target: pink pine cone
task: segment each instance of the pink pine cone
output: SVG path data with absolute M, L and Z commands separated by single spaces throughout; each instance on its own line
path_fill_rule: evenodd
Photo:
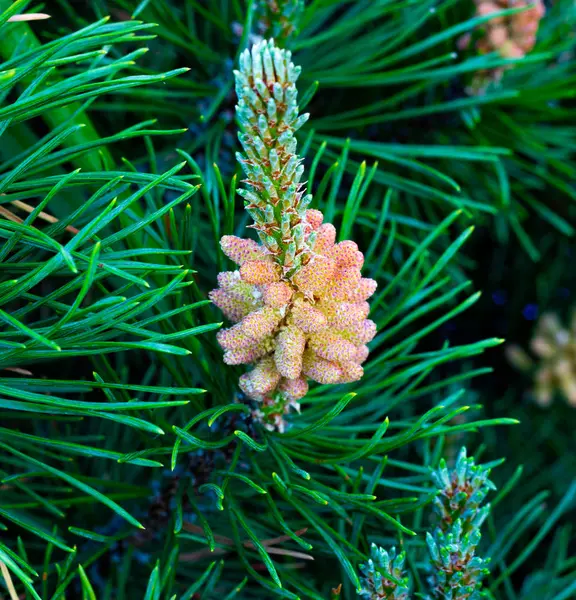
M 262 258 L 265 254 L 264 249 L 256 242 L 249 239 L 245 239 L 229 235 L 221 237 L 220 245 L 222 250 L 231 260 L 239 265 L 241 265 L 248 260 L 257 260 Z
M 263 260 L 247 260 L 241 265 L 240 273 L 242 280 L 246 283 L 256 285 L 263 285 L 275 282 L 280 281 L 281 269 L 278 265 L 272 262 Z
M 489 16 L 505 9 L 514 8 L 526 8 L 526 10 L 506 16 L 494 17 L 482 25 L 482 37 L 477 41 L 476 48 L 479 54 L 499 53 L 502 58 L 521 59 L 532 50 L 536 42 L 536 37 L 540 22 L 546 12 L 543 0 L 475 0 L 477 17 Z M 498 83 L 506 70 L 513 68 L 513 64 L 486 70 L 481 70 L 476 73 L 468 92 L 477 95 L 485 92 L 491 82 Z M 459 41 L 458 46 L 463 49 L 468 48 L 472 39 L 471 35 L 467 33 Z
M 218 277 L 219 288 L 213 291 L 210 297 L 236 325 L 218 333 L 217 338 L 225 352 L 224 359 L 228 364 L 255 364 L 254 368 L 240 378 L 240 387 L 248 397 L 261 403 L 276 428 L 283 420 L 269 410 L 276 398 L 282 399 L 287 410 L 290 405 L 298 408 L 298 402 L 308 391 L 307 378 L 322 384 L 346 383 L 359 380 L 363 374 L 362 364 L 368 357 L 368 344 L 376 333 L 376 324 L 368 318 L 369 306 L 366 300 L 375 292 L 377 285 L 374 280 L 361 277 L 364 256 L 353 241 L 345 241 L 335 244 L 336 230 L 332 225 L 323 223 L 323 214 L 317 210 L 308 210 L 307 215 L 307 238 L 313 230 L 317 235 L 312 258 L 291 276 L 284 276 L 264 247 L 251 240 L 225 236 L 222 241 L 222 248 L 229 257 L 241 266 L 239 271 L 220 273 Z

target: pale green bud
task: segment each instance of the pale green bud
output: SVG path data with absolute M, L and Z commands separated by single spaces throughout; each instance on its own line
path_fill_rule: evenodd
M 302 127 L 309 119 L 310 115 L 309 113 L 305 113 L 301 115 L 295 120 L 295 121 L 292 126 L 295 131 L 296 131 Z
M 317 237 L 317 233 L 316 231 L 312 231 L 309 235 L 307 240 L 307 244 L 310 250 L 313 251 L 316 243 Z
M 298 164 L 298 160 L 300 160 L 295 156 L 297 155 L 292 155 L 286 164 L 284 168 L 283 173 L 284 177 L 287 179 L 291 178 Z
M 283 236 L 288 236 L 290 235 L 291 227 L 291 222 L 290 215 L 286 213 L 284 213 L 283 215 L 282 213 L 281 227 L 281 231 Z
M 243 74 L 248 78 L 252 75 L 252 62 L 250 52 L 246 49 L 241 53 L 239 61 L 240 69 Z
M 258 127 L 260 134 L 263 138 L 267 138 L 272 136 L 268 127 L 268 122 L 265 116 L 261 114 L 258 118 Z
M 274 98 L 277 103 L 281 103 L 284 102 L 284 91 L 282 86 L 280 83 L 276 82 L 273 86 L 273 94 Z
M 238 191 L 239 195 L 243 197 L 246 200 L 258 206 L 262 203 L 261 199 L 254 193 L 251 191 L 241 188 L 239 188 Z
M 304 240 L 304 224 L 300 223 L 294 227 L 293 230 L 293 238 L 297 248 L 301 248 L 303 246 Z
M 261 51 L 262 43 L 253 46 L 251 55 L 252 61 L 252 75 L 254 80 L 263 79 L 263 73 L 262 58 Z
M 267 81 L 270 83 L 272 83 L 276 81 L 273 63 L 271 55 L 267 46 L 262 54 L 262 60 Z
M 304 165 L 300 165 L 296 168 L 295 173 L 293 180 L 297 183 L 299 183 L 303 175 L 305 170 Z
M 313 198 L 312 194 L 306 194 L 301 200 L 299 206 L 299 210 L 304 211 L 306 211 L 308 207 L 311 203 Z
M 270 93 L 266 85 L 262 79 L 256 79 L 254 83 L 260 97 L 265 101 L 267 101 L 270 97 Z
M 269 158 L 270 164 L 272 171 L 279 171 L 281 168 L 281 166 L 277 151 L 274 148 L 270 150 L 269 154 Z
M 268 118 L 272 121 L 276 122 L 278 120 L 277 107 L 276 103 L 273 98 L 270 98 L 267 103 L 267 110 Z
M 272 205 L 268 204 L 265 208 L 264 212 L 264 216 L 266 221 L 266 223 L 273 223 L 275 222 L 275 218 L 274 211 Z
M 278 81 L 282 83 L 286 80 L 286 68 L 285 64 L 284 57 L 280 49 L 274 47 L 273 54 L 273 60 L 276 73 Z
M 258 154 L 261 158 L 266 159 L 268 158 L 268 152 L 266 146 L 263 141 L 259 137 L 255 135 L 252 139 L 252 143 Z

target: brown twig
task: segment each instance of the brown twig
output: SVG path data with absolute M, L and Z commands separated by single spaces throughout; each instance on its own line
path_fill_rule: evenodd
M 207 556 L 221 555 L 226 553 L 233 549 L 234 541 L 230 538 L 219 535 L 214 535 L 215 540 L 227 548 L 216 548 L 211 552 L 208 548 L 194 552 L 180 554 L 179 559 L 180 562 L 195 562 Z M 270 554 L 289 556 L 306 560 L 314 560 L 313 556 L 287 549 L 275 548 L 274 545 L 290 540 L 290 536 L 283 535 L 276 537 L 261 541 L 262 544 Z M 188 522 L 183 522 L 183 529 L 192 533 L 199 534 L 203 534 L 203 528 Z M 254 549 L 254 544 L 249 540 L 245 540 L 242 545 L 247 548 Z M 295 532 L 299 536 L 306 533 L 307 527 Z
M 16 200 L 11 202 L 12 205 L 30 214 L 35 210 L 32 206 L 21 201 Z M 54 224 L 58 223 L 59 219 L 43 211 L 39 212 L 38 217 L 49 223 Z M 78 229 L 72 226 L 67 226 L 65 230 L 71 233 L 76 234 L 80 231 Z
M 17 373 L 21 375 L 29 376 L 33 376 L 33 373 L 30 371 L 22 368 L 14 367 L 5 367 L 3 370 L 9 371 Z
M 205 531 L 200 527 L 188 522 L 184 522 L 182 526 L 184 530 L 189 531 L 189 532 L 202 535 Z M 227 537 L 216 534 L 214 537 L 215 541 L 221 544 L 226 545 L 233 545 L 234 543 L 232 539 Z
M 4 216 L 7 220 L 14 222 L 19 224 L 23 222 L 23 219 L 22 219 L 4 207 L 0 205 L 0 215 Z
M 230 550 L 228 549 L 216 548 L 212 551 L 208 548 L 194 552 L 179 554 L 179 561 L 189 563 L 195 563 L 205 557 L 210 556 L 214 556 L 226 554 Z
M 310 555 L 296 551 L 289 550 L 278 548 L 271 547 L 267 547 L 267 552 L 270 554 L 289 556 L 295 558 L 300 558 L 306 560 L 314 560 L 314 557 Z M 247 547 L 253 547 L 252 543 L 250 546 L 246 545 Z
M 0 561 L 0 572 L 1 572 L 7 587 L 11 600 L 19 600 L 19 598 L 15 588 L 9 571 L 4 562 Z
M 32 21 L 43 20 L 51 18 L 50 15 L 43 13 L 29 13 L 27 14 L 23 14 L 11 16 L 8 20 L 10 22 L 27 22 Z

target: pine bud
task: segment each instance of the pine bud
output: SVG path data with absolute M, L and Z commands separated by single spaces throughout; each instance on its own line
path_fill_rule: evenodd
M 453 470 L 448 468 L 445 461 L 441 460 L 438 468 L 431 473 L 432 479 L 438 491 L 435 501 L 435 510 L 441 520 L 441 527 L 446 529 L 457 520 L 460 520 L 466 530 L 479 527 L 487 516 L 487 512 L 480 507 L 488 492 L 495 489 L 494 485 L 488 478 L 491 470 L 481 465 L 475 465 L 474 458 L 466 458 L 466 448 L 462 447 Z
M 239 193 L 254 206 L 264 210 L 264 221 L 269 230 L 280 229 L 287 248 L 269 245 L 267 238 L 262 242 L 274 256 L 279 265 L 286 270 L 294 269 L 296 262 L 295 252 L 288 253 L 292 241 L 300 253 L 311 254 L 305 238 L 295 227 L 291 214 L 286 212 L 279 216 L 273 209 L 279 202 L 285 212 L 292 208 L 294 215 L 303 214 L 312 197 L 297 190 L 304 170 L 296 153 L 297 143 L 294 134 L 297 128 L 303 125 L 307 118 L 298 117 L 297 90 L 294 84 L 297 70 L 291 62 L 291 53 L 276 47 L 273 40 L 265 40 L 254 45 L 249 53 L 248 49 L 241 54 L 240 68 L 235 74 L 238 97 L 237 111 L 239 120 L 245 131 L 239 137 L 246 155 L 239 158 L 245 166 L 249 160 L 253 165 L 246 169 L 250 180 L 254 179 L 252 189 L 240 189 Z M 259 225 L 261 221 L 257 213 L 254 218 Z
M 360 566 L 362 588 L 358 596 L 370 600 L 409 600 L 409 580 L 404 571 L 405 553 L 397 555 L 394 547 L 388 552 L 372 543 L 370 557 L 367 563 Z
M 455 466 L 450 470 L 442 459 L 439 467 L 431 473 L 433 481 L 438 491 L 435 500 L 435 509 L 440 521 L 432 534 L 428 532 L 426 538 L 430 560 L 430 573 L 429 581 L 431 592 L 430 599 L 441 600 L 448 598 L 458 599 L 471 598 L 481 598 L 482 578 L 490 572 L 486 567 L 489 562 L 475 555 L 476 548 L 481 538 L 480 527 L 490 511 L 490 505 L 481 506 L 486 494 L 496 486 L 488 479 L 490 470 L 483 466 L 474 464 L 474 459 L 466 457 L 466 449 L 462 448 L 458 456 Z

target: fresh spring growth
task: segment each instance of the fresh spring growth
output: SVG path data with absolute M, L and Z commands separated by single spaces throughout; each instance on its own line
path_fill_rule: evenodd
M 473 457 L 467 459 L 466 448 L 462 447 L 453 469 L 448 469 L 445 460 L 441 460 L 438 468 L 431 473 L 432 479 L 438 491 L 434 501 L 435 510 L 440 519 L 440 528 L 446 532 L 457 520 L 461 520 L 465 533 L 480 526 L 488 515 L 490 508 L 489 504 L 483 507 L 481 505 L 489 491 L 495 489 L 494 485 L 488 478 L 491 470 L 481 465 L 476 465 Z
M 475 0 L 477 16 L 486 16 L 506 9 L 517 8 L 527 9 L 507 16 L 496 17 L 484 24 L 482 35 L 476 43 L 476 48 L 479 54 L 484 55 L 496 52 L 503 58 L 521 59 L 532 50 L 535 44 L 540 21 L 546 12 L 543 0 Z M 489 70 L 482 70 L 476 73 L 471 85 L 467 91 L 474 96 L 485 93 L 490 84 L 498 84 L 509 66 L 499 67 Z M 464 49 L 469 47 L 472 40 L 472 35 L 468 34 L 459 39 L 459 48 Z
M 537 403 L 543 407 L 550 405 L 555 393 L 562 395 L 570 405 L 576 407 L 576 310 L 569 328 L 563 326 L 556 314 L 546 313 L 541 316 L 536 326 L 535 331 L 529 346 L 537 358 L 536 362 L 521 348 L 515 345 L 509 346 L 506 351 L 509 361 L 516 367 L 533 375 L 533 395 Z
M 451 528 L 445 533 L 438 528 L 433 536 L 428 532 L 426 538 L 433 573 L 429 580 L 431 592 L 429 598 L 441 600 L 479 600 L 484 597 L 481 591 L 481 583 L 483 578 L 490 573 L 486 565 L 490 562 L 474 555 L 481 538 L 481 534 L 478 529 L 474 529 L 465 534 L 461 520 L 457 520 Z
M 359 597 L 371 600 L 407 600 L 409 596 L 409 580 L 404 571 L 405 553 L 396 554 L 395 547 L 388 552 L 372 543 L 371 548 L 371 556 L 367 563 L 360 566 L 362 588 L 359 593 Z
M 278 41 L 286 40 L 296 32 L 304 9 L 304 0 L 258 0 L 256 7 L 256 17 L 261 36 L 274 38 Z
M 291 62 L 291 53 L 276 47 L 273 40 L 265 40 L 254 45 L 251 52 L 247 50 L 240 55 L 240 70 L 235 71 L 237 101 L 236 111 L 241 130 L 239 138 L 245 153 L 236 156 L 246 175 L 245 186 L 237 191 L 245 200 L 245 207 L 255 222 L 252 227 L 257 230 L 261 242 L 282 268 L 282 275 L 295 271 L 310 259 L 314 235 L 310 236 L 310 231 L 306 223 L 306 210 L 313 198 L 306 192 L 303 180 L 304 167 L 297 153 L 296 131 L 308 120 L 310 114 L 299 115 L 296 82 L 302 69 Z
M 308 115 L 299 116 L 296 82 L 301 69 L 292 63 L 290 51 L 278 49 L 272 40 L 258 43 L 240 56 L 240 70 L 235 73 L 238 98 L 237 113 L 242 130 L 239 137 L 245 153 L 236 155 L 246 174 L 245 187 L 240 190 L 261 242 L 230 236 L 221 238 L 221 250 L 240 267 L 237 271 L 219 273 L 219 288 L 211 292 L 210 298 L 235 325 L 218 333 L 218 340 L 224 351 L 224 361 L 229 365 L 251 364 L 255 367 L 240 378 L 240 387 L 249 398 L 261 404 L 255 415 L 270 429 L 284 431 L 284 416 L 291 407 L 299 410 L 299 401 L 308 392 L 308 378 L 322 384 L 345 383 L 359 380 L 363 374 L 362 364 L 368 356 L 367 344 L 376 334 L 376 324 L 367 318 L 369 306 L 366 301 L 376 290 L 376 281 L 360 276 L 364 258 L 353 241 L 336 242 L 336 228 L 324 222 L 322 212 L 309 208 L 312 197 L 305 193 L 303 181 L 304 167 L 297 153 L 296 130 L 307 120 Z
M 474 555 L 481 538 L 480 526 L 489 513 L 490 505 L 480 507 L 489 490 L 495 489 L 494 485 L 488 478 L 490 470 L 482 465 L 475 465 L 473 458 L 467 458 L 466 449 L 462 448 L 453 469 L 448 469 L 444 460 L 441 461 L 439 467 L 430 474 L 437 489 L 437 495 L 435 499 L 435 510 L 439 518 L 438 525 L 432 534 L 427 533 L 427 543 L 430 559 L 430 599 L 445 600 L 478 600 L 483 597 L 481 590 L 482 578 L 489 573 L 487 567 L 488 561 Z

